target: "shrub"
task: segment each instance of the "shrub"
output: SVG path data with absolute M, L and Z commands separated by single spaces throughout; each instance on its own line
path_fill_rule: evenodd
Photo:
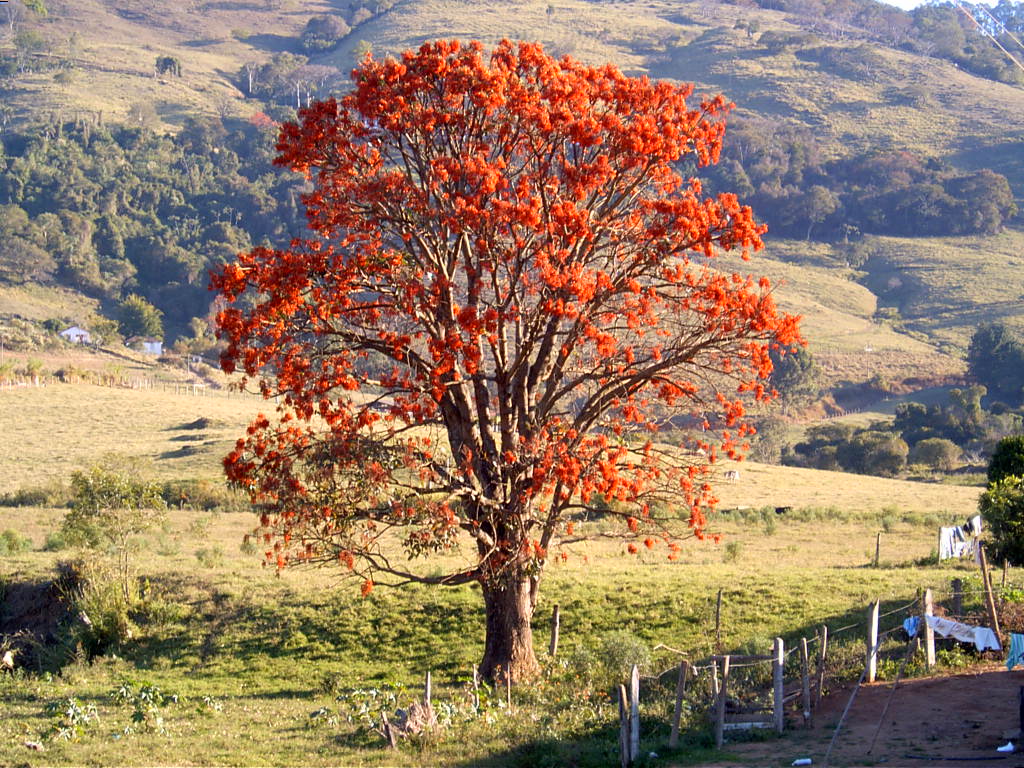
M 979 501 L 979 509 L 988 527 L 992 540 L 992 553 L 995 560 L 1000 562 L 1006 561 L 1015 566 L 1024 565 L 1024 476 L 1008 475 L 991 484 Z
M 909 455 L 913 463 L 924 465 L 936 470 L 949 471 L 955 467 L 961 456 L 961 449 L 950 440 L 942 438 L 928 438 L 918 442 Z
M 224 553 L 222 548 L 217 545 L 212 547 L 199 549 L 194 553 L 197 559 L 203 567 L 210 568 L 215 568 L 222 564 L 224 559 Z
M 70 487 L 59 481 L 52 481 L 45 484 L 21 488 L 15 491 L 0 495 L 0 506 L 19 507 L 27 506 L 50 507 L 65 507 L 70 505 L 71 497 Z
M 1024 476 L 1024 435 L 1013 435 L 1002 438 L 997 445 L 990 460 L 988 471 L 988 483 L 994 483 L 1009 475 Z
M 5 529 L 0 536 L 0 555 L 8 555 L 15 554 L 29 550 L 33 547 L 30 539 L 11 529 Z
M 723 562 L 733 562 L 739 559 L 742 549 L 742 543 L 734 540 L 726 543 L 725 545 L 723 557 Z
M 610 683 L 620 682 L 628 678 L 632 665 L 636 664 L 642 673 L 649 670 L 651 663 L 651 653 L 647 644 L 630 632 L 625 630 L 616 630 L 604 636 L 601 642 L 599 653 L 606 677 Z

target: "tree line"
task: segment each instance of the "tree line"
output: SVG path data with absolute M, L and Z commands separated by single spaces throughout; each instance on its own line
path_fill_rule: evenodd
M 159 135 L 143 127 L 97 126 L 85 122 L 39 125 L 20 133 L 4 133 L 0 147 L 0 279 L 11 282 L 56 282 L 105 301 L 109 315 L 132 294 L 142 297 L 162 313 L 172 335 L 182 332 L 193 317 L 208 315 L 211 298 L 207 287 L 209 269 L 256 245 L 287 242 L 306 229 L 300 204 L 301 180 L 281 173 L 270 164 L 275 123 L 262 113 L 254 121 L 225 123 L 218 118 L 189 118 L 178 136 Z
M 749 202 L 774 233 L 794 238 L 845 239 L 862 234 L 909 236 L 940 236 L 995 233 L 1018 212 L 1008 180 L 1001 174 L 988 169 L 967 172 L 955 168 L 940 158 L 927 158 L 902 150 L 874 150 L 826 160 L 810 129 L 774 120 L 734 120 L 719 165 L 701 170 L 715 189 L 732 190 Z

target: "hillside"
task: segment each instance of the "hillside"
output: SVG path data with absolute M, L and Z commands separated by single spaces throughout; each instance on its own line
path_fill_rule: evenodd
M 978 322 L 997 319 L 1024 328 L 1024 312 L 1007 277 L 1024 234 L 1006 206 L 981 231 L 955 236 L 905 236 L 865 224 L 897 196 L 909 197 L 921 185 L 954 185 L 987 167 L 1005 176 L 1018 203 L 1024 200 L 1024 131 L 1018 117 L 1024 110 L 1024 88 L 967 72 L 968 64 L 925 41 L 898 41 L 894 29 L 912 17 L 864 0 L 854 21 L 814 20 L 798 12 L 709 2 L 564 0 L 554 3 L 526 0 L 496 3 L 479 0 L 408 0 L 373 4 L 288 0 L 265 3 L 190 2 L 159 9 L 138 0 L 68 2 L 50 0 L 46 18 L 24 12 L 19 29 L 36 31 L 46 42 L 2 82 L 6 133 L 41 122 L 132 123 L 175 134 L 191 119 L 205 118 L 231 131 L 260 111 L 287 117 L 289 104 L 342 88 L 345 74 L 365 50 L 385 56 L 440 36 L 494 42 L 504 37 L 540 40 L 549 51 L 591 62 L 612 61 L 628 73 L 694 82 L 699 92 L 723 92 L 738 104 L 733 120 L 744 128 L 723 153 L 723 178 L 741 158 L 755 185 L 755 210 L 783 240 L 769 234 L 766 256 L 749 267 L 781 281 L 779 296 L 786 309 L 802 312 L 812 348 L 836 371 L 854 377 L 880 368 L 899 378 L 924 371 L 936 378 L 963 371 L 962 355 Z M 204 231 L 177 242 L 182 277 L 142 267 L 129 240 L 127 258 L 139 274 L 139 291 L 169 316 L 171 337 L 186 333 L 190 316 L 202 315 L 201 272 L 251 239 L 221 235 L 214 243 Z M 865 204 L 862 183 L 844 178 L 871 166 L 837 169 L 835 162 L 901 152 L 920 159 L 922 177 L 914 188 L 881 189 Z M 0 292 L 0 319 L 87 318 L 80 301 L 73 313 L 33 301 L 30 313 L 22 311 L 25 288 Z M 343 20 L 347 34 L 326 50 L 304 48 L 301 37 L 311 17 L 328 14 Z M 821 217 L 817 232 L 797 194 L 833 179 L 839 208 Z M 92 311 L 111 316 L 119 293 L 137 289 L 127 280 L 90 291 Z M 155 74 L 157 57 L 172 57 L 181 70 Z M 244 228 L 251 225 L 237 201 L 218 198 L 217 206 L 233 206 Z M 20 44 L 10 27 L 0 46 L 9 56 Z M 806 156 L 816 175 L 793 168 L 794 158 Z M 744 152 L 754 151 L 770 168 L 754 168 Z M 266 163 L 267 152 L 250 158 L 238 153 L 243 163 Z M 886 23 L 873 26 L 862 19 L 876 11 Z M 277 184 L 278 218 L 287 216 Z M 244 171 L 254 180 L 262 170 L 249 164 Z M 745 137 L 757 134 L 765 144 L 755 147 Z M 296 69 L 299 54 L 310 54 L 307 64 Z M 287 226 L 267 236 L 287 238 Z M 245 64 L 256 79 L 246 83 Z M 876 184 L 888 174 L 875 169 Z M 875 214 L 856 209 L 871 204 Z

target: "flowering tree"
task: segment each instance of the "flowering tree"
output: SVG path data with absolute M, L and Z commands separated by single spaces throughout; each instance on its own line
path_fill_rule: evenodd
M 538 45 L 502 42 L 487 59 L 479 46 L 437 41 L 392 61 L 364 60 L 347 97 L 314 104 L 280 132 L 278 163 L 306 174 L 313 186 L 305 201 L 314 238 L 283 250 L 257 248 L 223 269 L 213 281 L 229 304 L 219 317 L 225 370 L 259 376 L 263 395 L 281 397 L 276 418 L 259 417 L 225 460 L 227 475 L 260 505 L 268 559 L 280 566 L 332 560 L 361 577 L 366 593 L 377 583 L 481 584 L 486 611 L 484 675 L 528 676 L 536 669 L 530 626 L 543 567 L 556 548 L 581 536 L 572 521 L 589 506 L 613 500 L 629 548 L 663 546 L 675 560 L 682 532 L 700 536 L 713 499 L 705 465 L 721 450 L 735 456 L 746 434 L 744 400 L 768 399 L 769 349 L 798 342 L 797 318 L 777 312 L 766 281 L 716 271 L 712 258 L 718 249 L 757 250 L 762 230 L 732 194 L 703 199 L 699 180 L 681 178 L 676 168 L 716 161 L 729 105 L 720 97 L 688 109 L 689 87 L 626 77 L 611 65 L 595 68 L 546 56 Z M 685 451 L 660 450 L 653 440 L 659 422 L 679 412 L 697 414 L 708 440 Z M 461 565 L 442 575 L 424 573 L 416 558 L 442 552 L 461 554 Z

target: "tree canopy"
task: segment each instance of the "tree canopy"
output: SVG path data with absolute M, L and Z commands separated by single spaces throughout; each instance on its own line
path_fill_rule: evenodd
M 259 377 L 264 396 L 281 395 L 276 419 L 260 416 L 225 460 L 227 474 L 260 505 L 267 558 L 279 565 L 332 561 L 362 577 L 366 592 L 378 583 L 481 584 L 487 612 L 483 674 L 530 675 L 536 668 L 530 630 L 542 569 L 557 547 L 578 540 L 577 514 L 613 499 L 629 549 L 660 546 L 676 560 L 682 533 L 703 536 L 706 512 L 715 502 L 706 462 L 743 451 L 747 399 L 770 400 L 771 346 L 799 344 L 798 318 L 777 311 L 767 279 L 716 270 L 714 256 L 720 249 L 757 250 L 763 229 L 732 193 L 705 198 L 699 180 L 678 175 L 680 160 L 702 167 L 718 159 L 729 104 L 719 96 L 688 107 L 691 87 L 627 77 L 610 65 L 595 67 L 549 57 L 537 44 L 501 42 L 487 58 L 480 45 L 438 41 L 384 62 L 367 59 L 354 74 L 354 90 L 339 101 L 317 102 L 281 130 L 278 163 L 305 174 L 313 186 L 304 200 L 315 237 L 284 249 L 256 248 L 220 270 L 213 282 L 229 304 L 219 316 L 224 369 Z M 678 412 L 700 415 L 708 430 L 695 451 L 668 451 L 653 441 L 661 421 Z M 414 558 L 441 551 L 462 552 L 464 563 L 443 575 L 417 566 Z M 392 532 L 399 532 L 409 561 L 394 556 Z

